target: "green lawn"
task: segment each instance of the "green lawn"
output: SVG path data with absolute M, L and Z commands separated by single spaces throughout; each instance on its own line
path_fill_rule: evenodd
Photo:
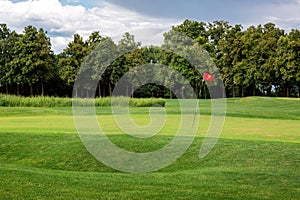
M 74 125 L 71 108 L 18 108 L 0 107 L 0 199 L 300 199 L 300 100 L 268 98 L 229 99 L 227 103 L 227 115 L 225 125 L 221 137 L 212 152 L 203 159 L 198 159 L 199 150 L 210 121 L 210 100 L 200 100 L 200 127 L 193 143 L 185 154 L 173 164 L 157 172 L 137 174 L 131 174 L 116 171 L 100 163 L 90 155 L 80 141 Z M 112 141 L 121 147 L 133 151 L 148 151 L 161 148 L 171 140 L 181 117 L 175 100 L 167 100 L 166 109 L 168 113 L 168 122 L 160 134 L 152 138 L 146 139 L 134 139 L 121 133 L 115 124 L 108 108 L 97 108 L 98 118 L 104 130 Z M 148 122 L 148 108 L 131 108 L 133 118 L 137 123 L 144 124 Z

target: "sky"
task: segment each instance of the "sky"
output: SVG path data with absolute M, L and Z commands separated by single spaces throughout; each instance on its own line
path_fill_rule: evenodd
M 212 22 L 216 20 L 224 20 L 233 24 L 241 24 L 246 28 L 251 25 L 264 24 L 268 22 L 272 22 L 288 32 L 292 29 L 300 29 L 300 0 L 0 0 L 0 23 L 6 23 L 10 29 L 21 33 L 27 25 L 31 25 L 44 29 L 51 40 L 54 52 L 58 53 L 62 51 L 72 39 L 72 37 L 75 33 L 79 33 L 85 39 L 94 31 L 100 31 L 100 35 L 112 37 L 116 42 L 126 32 L 131 32 L 136 36 L 136 40 L 141 42 L 145 45 L 157 45 L 161 43 L 163 39 L 162 35 L 173 26 L 181 23 L 186 19 L 208 22 Z

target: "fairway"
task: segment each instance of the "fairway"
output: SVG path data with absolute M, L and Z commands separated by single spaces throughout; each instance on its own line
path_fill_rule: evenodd
M 217 144 L 207 157 L 200 160 L 198 156 L 200 147 L 208 129 L 210 121 L 210 100 L 200 100 L 200 125 L 194 142 L 184 154 L 173 164 L 156 172 L 136 174 L 119 172 L 104 165 L 90 155 L 80 140 L 75 127 L 72 114 L 72 108 L 36 108 L 0 107 L 0 199 L 300 199 L 300 100 L 252 97 L 241 99 L 227 99 L 227 116 L 223 131 Z M 122 133 L 114 121 L 109 107 L 97 107 L 97 116 L 102 128 L 112 142 L 125 149 L 135 152 L 147 152 L 159 149 L 169 143 L 176 133 L 180 119 L 180 114 L 176 100 L 167 100 L 165 109 L 168 114 L 168 120 L 159 134 L 152 138 L 142 139 L 130 137 Z M 144 125 L 149 123 L 148 108 L 131 108 L 132 119 L 138 124 Z

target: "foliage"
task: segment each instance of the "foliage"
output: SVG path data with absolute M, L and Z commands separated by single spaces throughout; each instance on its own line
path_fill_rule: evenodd
M 44 95 L 44 88 L 43 83 L 51 79 L 53 64 L 53 55 L 51 49 L 50 39 L 46 37 L 46 35 L 43 29 L 38 30 L 32 26 L 27 26 L 24 31 L 24 35 L 14 44 L 13 49 L 13 59 L 7 64 L 10 69 L 7 74 L 13 80 L 10 82 L 14 82 L 18 85 L 28 85 L 30 88 L 30 95 L 33 95 L 33 85 L 40 82 L 42 86 L 41 94 Z M 16 92 L 19 93 L 19 91 Z
M 199 98 L 207 97 L 205 85 L 204 92 L 200 93 L 202 86 L 202 74 L 197 72 L 194 68 L 211 68 L 213 60 L 218 68 L 210 72 L 214 73 L 218 70 L 226 90 L 226 96 L 230 97 L 261 96 L 271 96 L 300 97 L 300 72 L 299 68 L 300 36 L 299 30 L 293 30 L 287 33 L 272 23 L 244 28 L 240 24 L 233 25 L 225 21 L 217 21 L 208 23 L 189 20 L 185 20 L 182 24 L 173 27 L 164 35 L 165 41 L 161 47 L 148 46 L 144 47 L 129 33 L 125 33 L 122 39 L 117 44 L 110 38 L 101 36 L 100 32 L 93 32 L 86 41 L 78 34 L 74 34 L 73 39 L 63 51 L 55 56 L 51 49 L 51 42 L 46 32 L 33 26 L 25 27 L 23 34 L 18 34 L 8 28 L 6 24 L 0 24 L 0 93 L 30 96 L 36 95 L 65 96 L 71 96 L 74 84 L 78 75 L 86 73 L 89 79 L 97 82 L 96 96 L 101 97 L 111 96 L 115 87 L 120 79 L 127 73 L 133 73 L 138 67 L 147 64 L 157 64 L 166 65 L 182 74 L 190 83 Z M 126 95 L 136 95 L 140 97 L 152 97 L 175 98 L 170 89 L 159 85 L 146 85 L 134 92 L 136 83 L 132 83 L 126 90 Z M 82 91 L 74 91 L 74 96 L 91 96 L 92 85 L 88 83 Z M 176 45 L 179 40 L 171 35 L 173 30 L 191 38 L 180 45 Z M 194 63 L 190 63 L 182 57 L 189 52 L 194 52 L 193 56 L 189 54 L 189 59 L 202 64 L 194 67 Z M 167 76 L 173 77 L 173 83 L 170 79 L 167 85 L 172 86 L 178 77 L 168 74 Z M 165 51 L 166 47 L 170 50 L 177 50 L 183 55 L 177 55 L 171 52 Z M 193 43 L 201 46 L 202 50 Z M 160 74 L 160 78 L 167 74 Z M 209 55 L 212 59 L 206 59 Z

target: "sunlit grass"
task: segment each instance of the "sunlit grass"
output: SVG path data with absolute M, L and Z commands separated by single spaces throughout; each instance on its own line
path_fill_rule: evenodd
M 262 98 L 248 98 L 244 99 L 228 99 L 226 120 L 221 136 L 213 150 L 205 159 L 199 159 L 198 153 L 210 123 L 210 100 L 200 100 L 200 125 L 193 143 L 183 156 L 171 165 L 156 172 L 137 174 L 123 173 L 106 166 L 90 155 L 80 140 L 76 130 L 72 113 L 72 108 L 24 108 L 0 107 L 0 199 L 151 199 L 299 199 L 300 171 L 300 144 L 299 102 L 282 99 Z M 117 145 L 128 150 L 138 152 L 147 152 L 161 148 L 173 138 L 178 128 L 181 116 L 180 111 L 175 100 L 167 100 L 165 109 L 167 114 L 167 121 L 161 131 L 152 138 L 144 139 L 135 138 L 125 135 L 117 125 L 109 107 L 102 107 L 96 108 L 97 118 L 105 134 Z M 146 126 L 151 122 L 149 115 L 149 108 L 141 108 L 131 107 L 131 118 L 137 125 Z M 194 113 L 188 114 L 193 117 Z

